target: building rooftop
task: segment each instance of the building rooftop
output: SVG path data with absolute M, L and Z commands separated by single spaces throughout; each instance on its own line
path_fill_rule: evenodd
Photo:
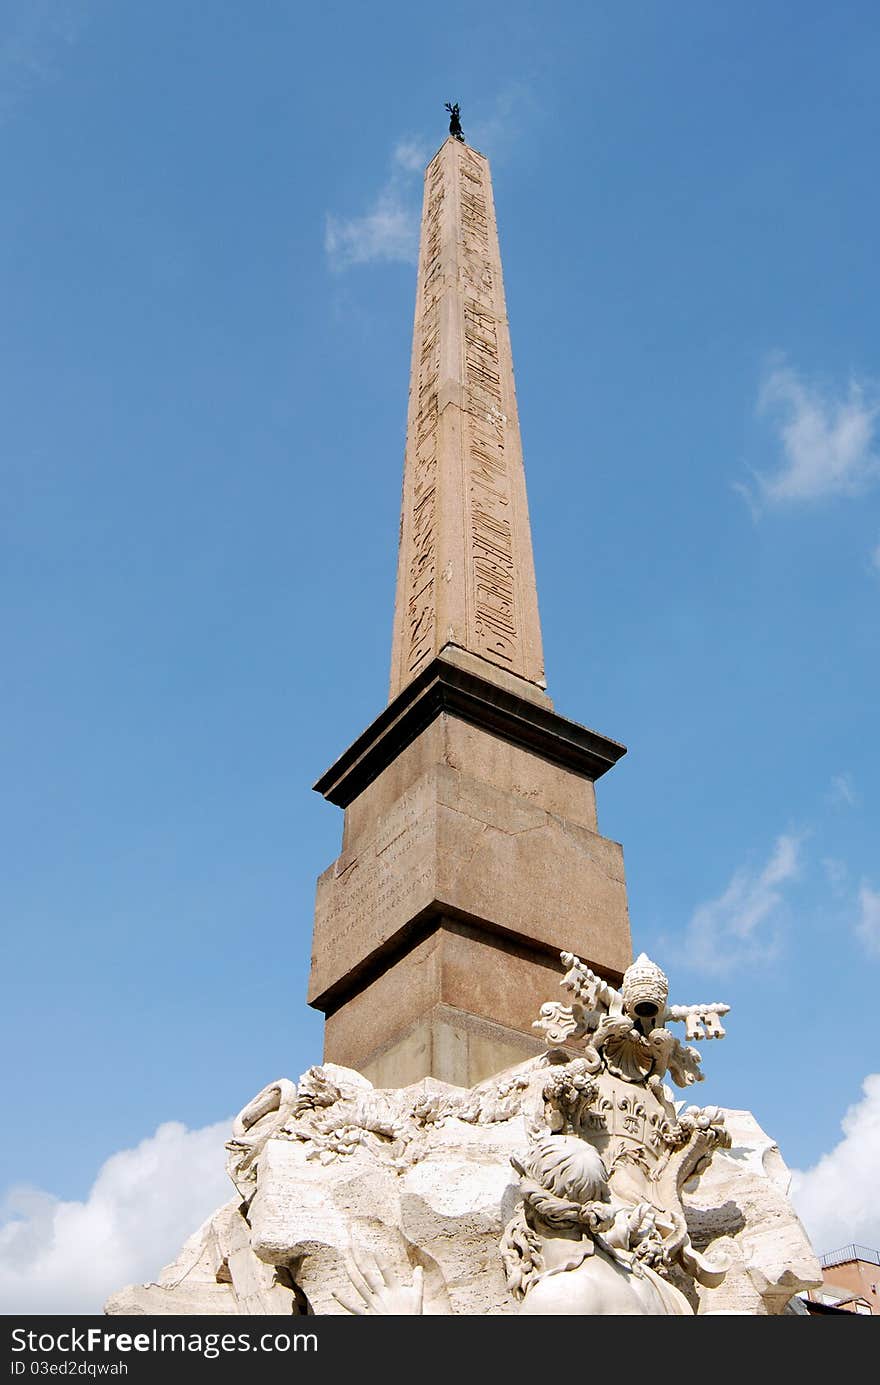
M 853 1243 L 820 1256 L 820 1263 L 824 1269 L 856 1260 L 880 1266 L 880 1251 L 861 1245 Z

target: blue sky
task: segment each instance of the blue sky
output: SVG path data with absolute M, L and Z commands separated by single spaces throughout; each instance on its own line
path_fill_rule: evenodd
M 35 1266 L 62 1207 L 86 1219 L 102 1164 L 133 1172 L 123 1202 L 160 1168 L 174 1185 L 171 1251 L 188 1235 L 187 1149 L 208 1162 L 209 1132 L 274 1077 L 297 1075 L 320 1056 L 321 1020 L 304 1006 L 315 876 L 338 854 L 342 817 L 308 786 L 383 707 L 387 686 L 421 170 L 446 133 L 443 102 L 460 100 L 465 135 L 492 160 L 521 416 L 549 688 L 559 711 L 628 744 L 630 754 L 599 786 L 600 829 L 624 843 L 634 938 L 671 972 L 673 999 L 729 1001 L 728 1039 L 706 1049 L 703 1100 L 752 1109 L 804 1177 L 803 1210 L 817 1242 L 880 1241 L 866 1171 L 880 1150 L 876 1001 L 880 972 L 880 757 L 876 732 L 880 598 L 880 304 L 876 269 L 879 25 L 876 5 L 795 3 L 333 5 L 11 0 L 0 9 L 0 407 L 2 483 L 4 1047 L 13 1130 L 3 1149 L 0 1187 L 11 1189 L 0 1251 Z M 34 1312 L 66 1304 L 46 1271 Z M 166 1251 L 142 1246 L 146 1275 Z

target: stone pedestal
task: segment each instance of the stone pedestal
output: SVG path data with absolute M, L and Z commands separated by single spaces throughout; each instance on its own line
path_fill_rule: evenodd
M 428 1075 L 466 1087 L 541 1050 L 531 1023 L 554 987 L 560 949 L 570 945 L 599 973 L 616 982 L 631 959 L 622 848 L 598 834 L 593 781 L 623 753 L 623 747 L 555 714 L 545 697 L 538 701 L 484 679 L 461 661 L 440 658 L 407 687 L 315 787 L 346 810 L 342 855 L 318 880 L 309 1003 L 327 1014 L 324 1059 L 356 1068 L 384 1086 L 405 1085 Z

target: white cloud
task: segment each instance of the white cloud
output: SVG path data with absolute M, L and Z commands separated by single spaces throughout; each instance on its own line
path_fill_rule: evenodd
M 187 1237 L 217 1208 L 234 1195 L 224 1168 L 224 1143 L 230 1133 L 231 1119 L 193 1131 L 178 1122 L 167 1122 L 135 1148 L 118 1152 L 104 1163 L 86 1200 L 66 1202 L 36 1188 L 18 1187 L 6 1194 L 0 1231 L 0 1309 L 1 1313 L 62 1314 L 100 1313 L 107 1295 L 131 1282 L 141 1282 L 153 1276 L 177 1254 Z
M 429 160 L 429 151 L 426 142 L 411 138 L 405 138 L 398 141 L 393 151 L 393 162 L 409 173 L 422 174 Z
M 860 916 L 855 928 L 856 934 L 870 954 L 880 956 L 880 892 L 874 890 L 863 880 L 858 896 L 860 912 Z
M 757 512 L 770 505 L 807 501 L 838 495 L 856 495 L 880 476 L 880 455 L 877 450 L 877 432 L 880 415 L 880 396 L 875 388 L 851 381 L 846 392 L 833 397 L 807 381 L 793 368 L 780 359 L 768 370 L 759 393 L 758 412 L 773 420 L 783 456 L 773 473 L 755 473 L 754 487 L 738 486 Z
M 328 215 L 326 226 L 325 248 L 333 268 L 337 270 L 378 261 L 398 261 L 413 264 L 417 258 L 418 238 L 418 226 L 413 212 L 402 205 L 396 196 L 385 191 L 379 197 L 373 209 L 362 217 L 343 220 Z
M 856 806 L 857 796 L 851 774 L 845 773 L 832 776 L 828 797 L 829 802 L 833 807 Z
M 842 1122 L 843 1140 L 806 1172 L 793 1170 L 791 1198 L 818 1253 L 823 1253 L 854 1242 L 872 1247 L 880 1246 L 880 1201 L 877 1197 L 877 1175 L 880 1168 L 880 1072 L 865 1078 L 862 1099 L 847 1110 Z
M 741 965 L 770 960 L 779 953 L 780 928 L 784 898 L 780 888 L 799 874 L 801 836 L 788 834 L 779 836 L 768 862 L 758 872 L 743 867 L 735 873 L 723 893 L 715 899 L 699 905 L 694 911 L 686 928 L 685 949 L 688 964 L 708 972 L 723 973 Z
M 870 562 L 872 567 L 876 572 L 880 573 L 880 543 L 872 550 Z
M 362 215 L 347 219 L 327 214 L 325 234 L 325 249 L 332 268 L 338 270 L 379 261 L 415 263 L 418 257 L 420 181 L 414 175 L 422 173 L 427 162 L 426 146 L 416 139 L 400 139 L 392 151 L 390 174 L 370 209 Z

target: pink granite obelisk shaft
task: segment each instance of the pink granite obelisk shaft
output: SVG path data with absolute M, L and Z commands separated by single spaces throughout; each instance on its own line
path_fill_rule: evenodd
M 480 659 L 482 675 L 492 681 L 509 674 L 539 690 L 545 687 L 541 635 L 511 351 L 489 162 L 465 144 L 450 137 L 426 169 L 415 313 L 390 690 L 391 700 L 441 652 L 463 651 Z

